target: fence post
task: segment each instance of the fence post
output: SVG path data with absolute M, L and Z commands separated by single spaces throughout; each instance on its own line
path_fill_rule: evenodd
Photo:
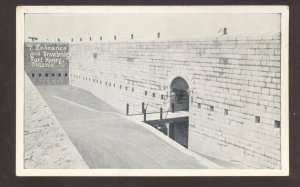
M 146 109 L 144 109 L 144 122 L 146 122 Z
M 163 112 L 163 108 L 161 106 L 160 108 L 160 120 L 162 121 Z
M 144 113 L 144 102 L 142 102 L 142 113 Z
M 173 103 L 171 103 L 171 112 L 174 113 L 175 109 L 175 104 Z
M 129 104 L 127 102 L 126 107 L 126 114 L 128 117 L 129 113 Z

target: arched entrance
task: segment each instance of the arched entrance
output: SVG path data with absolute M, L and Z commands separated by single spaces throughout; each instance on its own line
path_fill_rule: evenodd
M 171 108 L 171 112 L 182 111 L 189 111 L 189 86 L 187 82 L 184 78 L 180 77 L 175 77 L 171 82 L 170 88 L 171 96 L 170 100 Z M 188 117 L 180 117 L 182 118 L 178 118 L 174 119 L 168 123 L 168 134 L 170 138 L 187 148 L 188 148 L 188 137 L 189 121 Z
M 170 103 L 171 101 L 171 108 L 172 112 L 179 111 L 188 111 L 189 109 L 189 88 L 188 84 L 184 78 L 180 77 L 177 77 L 173 79 L 170 86 L 171 96 Z

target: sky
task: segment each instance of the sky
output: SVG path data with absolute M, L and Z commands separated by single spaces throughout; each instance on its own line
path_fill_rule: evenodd
M 63 14 L 59 13 L 51 14 L 31 14 L 25 14 L 25 42 L 31 36 L 36 37 L 41 41 L 57 41 L 57 37 L 64 41 L 70 41 L 72 37 L 77 42 L 81 36 L 85 42 L 91 36 L 93 41 L 100 40 L 101 35 L 104 41 L 112 41 L 115 34 L 118 40 L 129 40 L 131 35 L 134 34 L 134 39 L 141 40 L 151 40 L 156 38 L 159 31 L 162 39 L 194 39 L 210 35 L 218 35 L 219 28 L 227 27 L 228 34 L 257 33 L 280 32 L 280 14 L 250 14 L 246 13 L 242 14 L 223 14 L 179 13 L 153 13 L 149 14 L 143 13 L 110 13 L 88 14 L 84 13 L 70 14 Z

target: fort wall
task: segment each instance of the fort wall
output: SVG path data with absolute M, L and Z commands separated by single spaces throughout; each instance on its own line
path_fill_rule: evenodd
M 188 147 L 193 151 L 228 160 L 235 161 L 254 168 L 281 168 L 280 145 L 280 66 L 281 62 L 280 47 L 280 33 L 273 34 L 238 36 L 225 36 L 183 41 L 165 41 L 158 39 L 154 41 L 137 41 L 101 43 L 69 43 L 70 57 L 69 69 L 70 73 L 70 84 L 90 91 L 100 98 L 106 101 L 125 114 L 127 102 L 130 106 L 130 114 L 141 113 L 141 103 L 144 102 L 147 107 L 147 112 L 159 112 L 160 106 L 165 111 L 170 109 L 170 84 L 175 77 L 183 77 L 189 85 L 189 132 Z

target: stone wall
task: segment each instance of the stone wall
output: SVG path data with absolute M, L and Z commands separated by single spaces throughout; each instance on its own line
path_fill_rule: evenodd
M 83 159 L 61 126 L 36 88 L 30 80 L 28 76 L 25 75 L 25 86 L 24 119 L 24 168 L 27 169 L 87 169 L 88 167 Z
M 137 41 L 102 43 L 77 43 L 70 44 L 70 84 L 88 90 L 109 103 L 125 114 L 126 103 L 130 103 L 130 113 L 141 113 L 141 103 L 146 102 L 148 112 L 159 112 L 159 106 L 168 111 L 170 104 L 170 84 L 175 77 L 183 77 L 189 85 L 190 116 L 189 121 L 189 149 L 223 159 L 235 161 L 254 168 L 281 168 L 280 145 L 280 66 L 281 60 L 280 51 L 280 33 L 273 34 L 238 36 L 224 36 L 207 38 L 190 41 Z

